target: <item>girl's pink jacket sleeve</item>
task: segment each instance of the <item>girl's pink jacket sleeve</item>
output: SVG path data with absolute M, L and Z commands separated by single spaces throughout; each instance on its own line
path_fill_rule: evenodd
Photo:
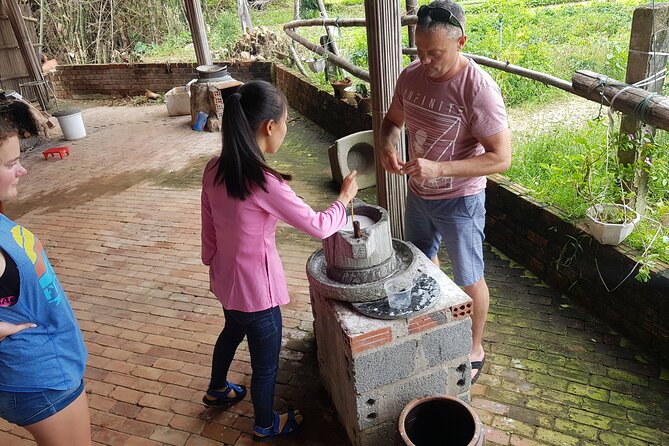
M 289 295 L 283 267 L 276 246 L 275 234 L 277 222 L 280 220 L 314 237 L 321 239 L 328 237 L 343 227 L 346 221 L 346 208 L 337 200 L 322 212 L 316 212 L 295 194 L 288 184 L 270 174 L 266 175 L 267 192 L 257 187 L 245 201 L 228 198 L 225 184 L 214 184 L 215 169 L 208 167 L 205 171 L 201 200 L 202 234 L 202 262 L 209 266 L 210 287 L 225 309 L 243 311 L 259 311 L 289 302 Z

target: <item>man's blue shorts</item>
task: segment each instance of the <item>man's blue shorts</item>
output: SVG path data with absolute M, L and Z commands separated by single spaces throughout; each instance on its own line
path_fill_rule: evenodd
M 27 426 L 43 420 L 57 413 L 62 410 L 74 401 L 84 390 L 84 381 L 82 378 L 81 382 L 72 388 L 65 390 L 46 390 L 38 392 L 12 392 L 0 391 L 0 417 L 11 423 L 21 426 Z
M 405 217 L 405 235 L 407 240 L 415 244 L 430 260 L 437 254 L 442 241 L 452 264 L 455 283 L 461 286 L 471 285 L 483 278 L 484 271 L 483 250 L 485 219 L 485 191 L 472 195 L 450 199 L 434 200 L 426 200 L 416 195 L 410 189 L 407 198 Z

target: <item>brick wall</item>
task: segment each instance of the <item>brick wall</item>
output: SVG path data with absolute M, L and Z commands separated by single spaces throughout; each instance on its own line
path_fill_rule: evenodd
M 54 87 L 56 97 L 64 99 L 86 99 L 108 97 L 121 97 L 143 95 L 147 89 L 159 93 L 164 93 L 176 86 L 183 85 L 197 76 L 195 63 L 141 63 L 135 64 L 63 65 L 49 75 Z M 334 97 L 330 88 L 326 91 L 310 83 L 308 79 L 282 65 L 269 62 L 247 62 L 228 65 L 229 74 L 236 79 L 246 82 L 255 78 L 274 82 L 286 95 L 291 106 L 337 137 L 341 137 L 355 132 L 372 129 L 371 115 L 359 112 L 356 108 Z
M 370 114 L 362 113 L 353 106 L 334 97 L 331 88 L 326 91 L 310 83 L 308 79 L 300 74 L 292 71 L 283 65 L 275 64 L 275 85 L 284 92 L 291 106 L 329 132 L 337 137 L 342 137 L 357 132 L 372 129 L 372 118 Z
M 600 279 L 600 272 L 609 289 L 614 288 L 634 267 L 640 253 L 624 246 L 613 246 L 601 245 L 580 228 L 568 222 L 560 210 L 531 198 L 523 187 L 513 183 L 498 175 L 489 177 L 486 204 L 488 213 L 486 235 L 491 244 L 526 267 L 553 287 L 567 294 L 581 304 L 592 314 L 609 323 L 617 330 L 634 340 L 642 348 L 658 355 L 665 363 L 669 362 L 669 266 L 660 262 L 653 268 L 651 280 L 645 284 L 634 279 L 635 271 L 619 288 L 609 293 Z
M 119 97 L 143 95 L 146 89 L 159 93 L 164 93 L 176 86 L 183 85 L 197 76 L 195 69 L 198 64 L 190 63 L 141 63 L 137 64 L 60 65 L 56 71 L 49 75 L 54 87 L 56 97 L 64 99 L 84 99 L 104 97 Z M 228 65 L 229 74 L 236 79 L 243 81 L 254 79 L 260 79 L 272 81 L 272 62 L 251 62 Z

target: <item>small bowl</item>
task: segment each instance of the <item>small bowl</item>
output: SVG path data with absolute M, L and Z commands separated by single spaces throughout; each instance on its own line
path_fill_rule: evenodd
M 411 303 L 411 293 L 413 286 L 413 281 L 411 278 L 403 277 L 398 277 L 387 280 L 384 284 L 384 288 L 388 299 L 388 303 L 391 308 L 400 309 L 406 309 Z

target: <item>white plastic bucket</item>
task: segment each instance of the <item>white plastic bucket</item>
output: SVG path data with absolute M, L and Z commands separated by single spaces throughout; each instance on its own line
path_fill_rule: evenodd
M 68 109 L 55 112 L 52 116 L 56 117 L 66 140 L 75 140 L 80 139 L 86 136 L 86 132 L 81 114 L 81 110 L 77 109 Z
M 190 115 L 190 93 L 188 87 L 182 86 L 174 87 L 165 94 L 165 102 L 169 116 L 175 116 Z

